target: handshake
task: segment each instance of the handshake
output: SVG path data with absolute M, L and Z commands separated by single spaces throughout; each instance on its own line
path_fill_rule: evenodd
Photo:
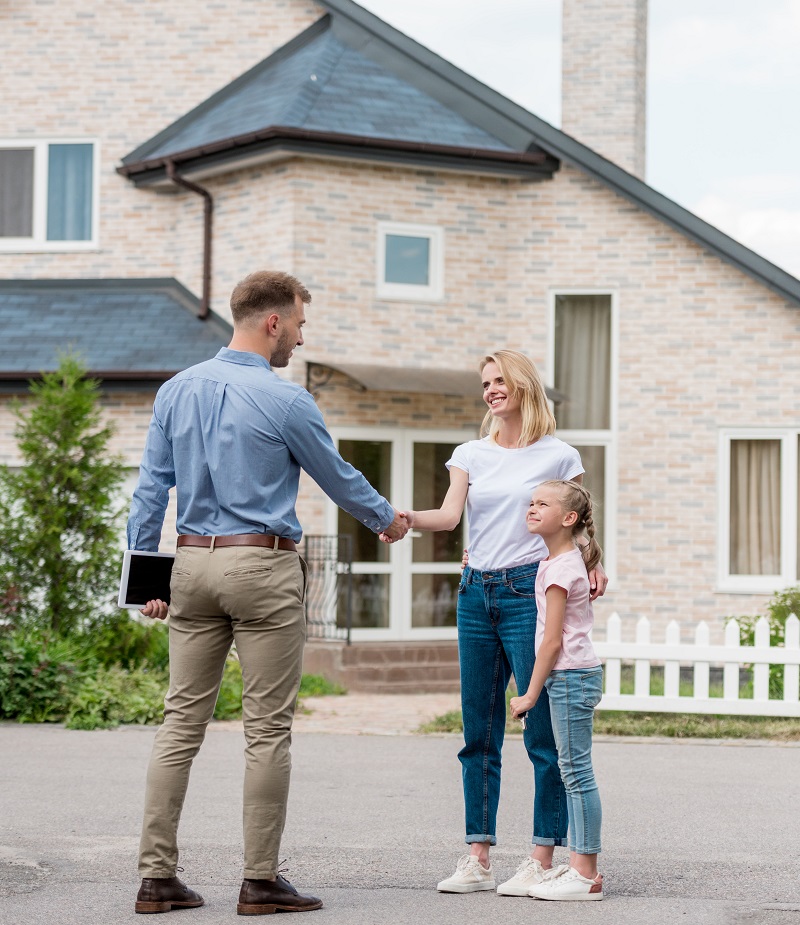
M 391 524 L 378 534 L 380 540 L 385 543 L 390 544 L 395 542 L 404 538 L 408 531 L 413 527 L 414 515 L 414 511 L 395 511 L 394 519 Z

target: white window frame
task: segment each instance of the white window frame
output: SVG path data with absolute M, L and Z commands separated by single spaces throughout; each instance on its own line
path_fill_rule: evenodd
M 376 292 L 378 299 L 402 301 L 441 301 L 444 297 L 444 229 L 438 226 L 389 222 L 379 222 L 377 230 Z M 390 283 L 385 280 L 386 260 L 386 239 L 388 235 L 395 235 L 425 238 L 429 239 L 429 284 L 425 285 Z
M 543 377 L 547 386 L 555 389 L 555 360 L 556 346 L 555 329 L 556 297 L 560 295 L 610 295 L 611 303 L 609 423 L 609 429 L 557 430 L 557 436 L 572 446 L 605 446 L 605 468 L 604 531 L 602 564 L 608 576 L 611 591 L 616 582 L 617 576 L 618 470 L 618 397 L 619 371 L 619 291 L 613 288 L 597 287 L 590 288 L 556 287 L 548 290 L 548 366 Z
M 798 500 L 798 443 L 800 432 L 797 428 L 722 428 L 719 433 L 718 496 L 718 562 L 717 591 L 746 594 L 771 593 L 780 590 L 800 579 L 797 572 Z M 780 508 L 781 512 L 781 558 L 780 573 L 775 575 L 731 575 L 730 570 L 730 480 L 731 442 L 737 440 L 776 440 L 780 442 L 781 488 Z
M 64 138 L 28 139 L 0 139 L 0 149 L 33 149 L 33 212 L 32 233 L 31 237 L 0 237 L 0 253 L 18 253 L 75 252 L 95 250 L 99 247 L 98 230 L 99 225 L 100 161 L 100 144 L 95 138 Z M 89 240 L 73 241 L 47 241 L 48 147 L 54 144 L 91 144 L 93 148 L 92 205 L 92 236 Z

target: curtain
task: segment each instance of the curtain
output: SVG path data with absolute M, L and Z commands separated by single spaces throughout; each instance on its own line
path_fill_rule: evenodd
M 566 397 L 556 404 L 556 417 L 559 429 L 610 429 L 611 339 L 611 295 L 558 295 L 555 301 L 555 389 Z
M 730 479 L 730 573 L 738 575 L 779 575 L 781 570 L 780 553 L 781 512 L 780 507 L 780 440 L 731 440 Z
M 0 237 L 33 237 L 33 149 L 20 149 L 0 149 Z
M 73 241 L 91 240 L 93 149 L 92 144 L 54 144 L 49 146 L 47 240 Z

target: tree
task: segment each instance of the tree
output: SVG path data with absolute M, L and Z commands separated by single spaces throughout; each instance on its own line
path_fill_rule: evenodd
M 58 369 L 31 384 L 32 403 L 25 407 L 17 404 L 14 409 L 19 423 L 14 431 L 23 464 L 18 470 L 0 466 L 0 602 L 5 618 L 18 625 L 31 625 L 63 635 L 75 631 L 109 604 L 120 568 L 119 538 L 121 506 L 120 489 L 124 474 L 122 459 L 109 453 L 108 446 L 114 428 L 102 424 L 99 402 L 99 383 L 85 377 L 85 368 L 75 357 L 62 357 Z

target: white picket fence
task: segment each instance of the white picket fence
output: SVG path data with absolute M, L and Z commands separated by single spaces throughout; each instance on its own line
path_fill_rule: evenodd
M 792 614 L 786 622 L 785 642 L 784 646 L 770 646 L 769 622 L 763 617 L 756 623 L 754 646 L 740 645 L 739 625 L 735 619 L 726 625 L 723 645 L 709 645 L 710 629 L 704 620 L 697 625 L 693 642 L 680 642 L 680 625 L 675 620 L 668 624 L 664 643 L 651 643 L 650 623 L 644 616 L 637 622 L 635 642 L 622 642 L 620 617 L 615 612 L 608 620 L 606 642 L 594 642 L 594 647 L 605 666 L 605 692 L 598 709 L 638 711 L 800 717 L 800 702 L 798 695 L 800 672 L 800 620 Z M 784 665 L 783 700 L 769 700 L 769 671 L 772 664 Z M 709 698 L 709 669 L 712 664 L 723 666 L 723 697 Z M 651 662 L 663 663 L 664 669 L 664 695 L 650 695 Z M 620 694 L 621 666 L 622 661 L 634 663 L 634 694 Z M 740 698 L 740 670 L 742 666 L 753 666 L 753 698 Z M 679 696 L 680 666 L 693 665 L 693 696 Z

